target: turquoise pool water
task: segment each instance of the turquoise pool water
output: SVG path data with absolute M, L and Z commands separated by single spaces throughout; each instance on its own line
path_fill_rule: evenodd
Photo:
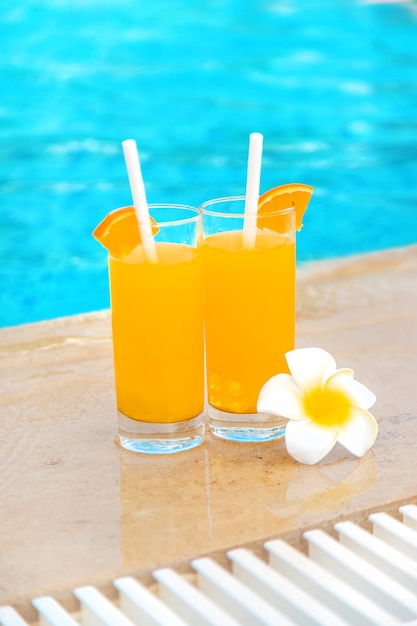
M 212 197 L 244 193 L 248 136 L 254 130 L 264 133 L 262 191 L 285 182 L 304 182 L 316 187 L 298 242 L 298 262 L 417 243 L 417 4 L 412 2 L 367 4 L 354 0 L 156 0 L 152 2 L 100 0 L 4 0 L 0 17 L 0 157 L 1 161 L 0 228 L 0 327 L 108 307 L 106 252 L 91 238 L 91 231 L 109 210 L 131 202 L 120 142 L 131 136 L 138 141 L 149 202 L 169 201 L 195 204 Z

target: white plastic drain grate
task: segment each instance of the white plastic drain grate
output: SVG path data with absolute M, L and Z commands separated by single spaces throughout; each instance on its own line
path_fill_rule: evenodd
M 196 574 L 194 583 L 171 568 L 155 569 L 153 576 L 158 584 L 157 595 L 130 576 L 113 581 L 118 593 L 117 604 L 107 598 L 93 586 L 75 588 L 73 592 L 82 607 L 78 614 L 70 614 L 52 597 L 35 598 L 32 602 L 38 613 L 40 626 L 292 626 L 296 625 L 309 626 L 417 626 L 417 505 L 407 505 L 399 508 L 402 522 L 382 512 L 369 516 L 373 529 L 372 533 L 349 521 L 335 524 L 338 540 L 318 529 L 303 533 L 308 545 L 308 556 L 279 539 L 264 543 L 268 558 L 264 561 L 246 548 L 233 549 L 226 553 L 230 563 L 230 571 L 208 557 L 196 558 L 191 564 Z M 28 626 L 27 622 L 9 605 L 0 608 L 0 626 Z

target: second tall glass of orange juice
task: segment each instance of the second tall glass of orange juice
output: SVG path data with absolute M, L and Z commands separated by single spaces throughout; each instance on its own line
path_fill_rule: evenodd
M 167 453 L 181 451 L 200 444 L 204 437 L 204 352 L 202 264 L 200 252 L 201 218 L 199 209 L 178 205 L 149 205 L 149 213 L 156 223 L 155 245 L 156 261 L 146 260 L 142 245 L 138 245 L 125 255 L 109 255 L 109 269 L 115 380 L 118 415 L 119 444 L 132 451 L 147 453 Z
M 257 398 L 262 387 L 273 375 L 288 371 L 284 354 L 295 347 L 295 242 L 296 218 L 293 204 L 267 216 L 258 216 L 254 245 L 248 247 L 243 240 L 244 197 L 232 197 L 208 201 L 202 205 L 203 231 L 202 257 L 204 266 L 206 359 L 208 403 L 208 423 L 213 434 L 221 438 L 236 441 L 266 441 L 282 437 L 285 431 L 285 420 L 275 416 L 257 412 Z

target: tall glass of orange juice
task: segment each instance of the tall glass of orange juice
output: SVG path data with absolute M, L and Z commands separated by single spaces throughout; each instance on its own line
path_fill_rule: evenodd
M 109 272 L 115 381 L 118 418 L 118 439 L 121 446 L 132 451 L 147 453 L 170 453 L 185 450 L 199 445 L 204 439 L 204 356 L 202 264 L 200 244 L 201 236 L 201 217 L 199 209 L 181 205 L 149 205 L 149 213 L 154 222 L 155 259 L 151 261 L 144 254 L 142 244 L 132 246 L 138 231 L 126 247 L 109 254 Z M 113 224 L 117 223 L 117 211 L 127 213 L 130 209 L 125 207 L 112 213 Z M 138 228 L 132 213 L 131 229 Z
M 288 372 L 284 353 L 295 348 L 295 244 L 296 216 L 293 202 L 289 201 L 285 207 L 262 216 L 256 216 L 256 236 L 252 245 L 245 244 L 243 236 L 245 197 L 229 197 L 209 201 L 202 204 L 203 236 L 202 254 L 204 269 L 205 295 L 205 326 L 208 409 L 208 425 L 213 434 L 224 439 L 236 441 L 266 441 L 283 437 L 286 421 L 276 416 L 257 412 L 257 399 L 262 386 L 273 376 L 281 372 Z

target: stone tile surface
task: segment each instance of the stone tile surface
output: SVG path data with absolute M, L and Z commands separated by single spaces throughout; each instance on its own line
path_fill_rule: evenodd
M 52 594 L 71 606 L 71 588 L 85 583 L 109 586 L 113 577 L 132 572 L 146 579 L 153 568 L 168 564 L 182 564 L 194 557 L 209 553 L 218 554 L 236 545 L 260 546 L 266 539 L 280 535 L 301 546 L 301 532 L 308 527 L 328 525 L 343 517 L 362 520 L 373 510 L 396 510 L 401 503 L 417 501 L 417 404 L 415 395 L 417 363 L 417 246 L 335 261 L 315 263 L 298 270 L 297 346 L 322 346 L 334 355 L 339 367 L 351 367 L 358 378 L 378 395 L 373 411 L 381 430 L 374 448 L 360 460 L 338 447 L 317 466 L 302 466 L 288 456 L 284 442 L 254 445 L 225 443 L 211 437 L 198 449 L 167 457 L 138 456 L 119 449 L 114 442 L 116 423 L 113 381 L 110 318 L 107 311 L 0 330 L 0 605 L 11 603 L 29 619 L 34 616 L 29 599 L 41 594 Z

